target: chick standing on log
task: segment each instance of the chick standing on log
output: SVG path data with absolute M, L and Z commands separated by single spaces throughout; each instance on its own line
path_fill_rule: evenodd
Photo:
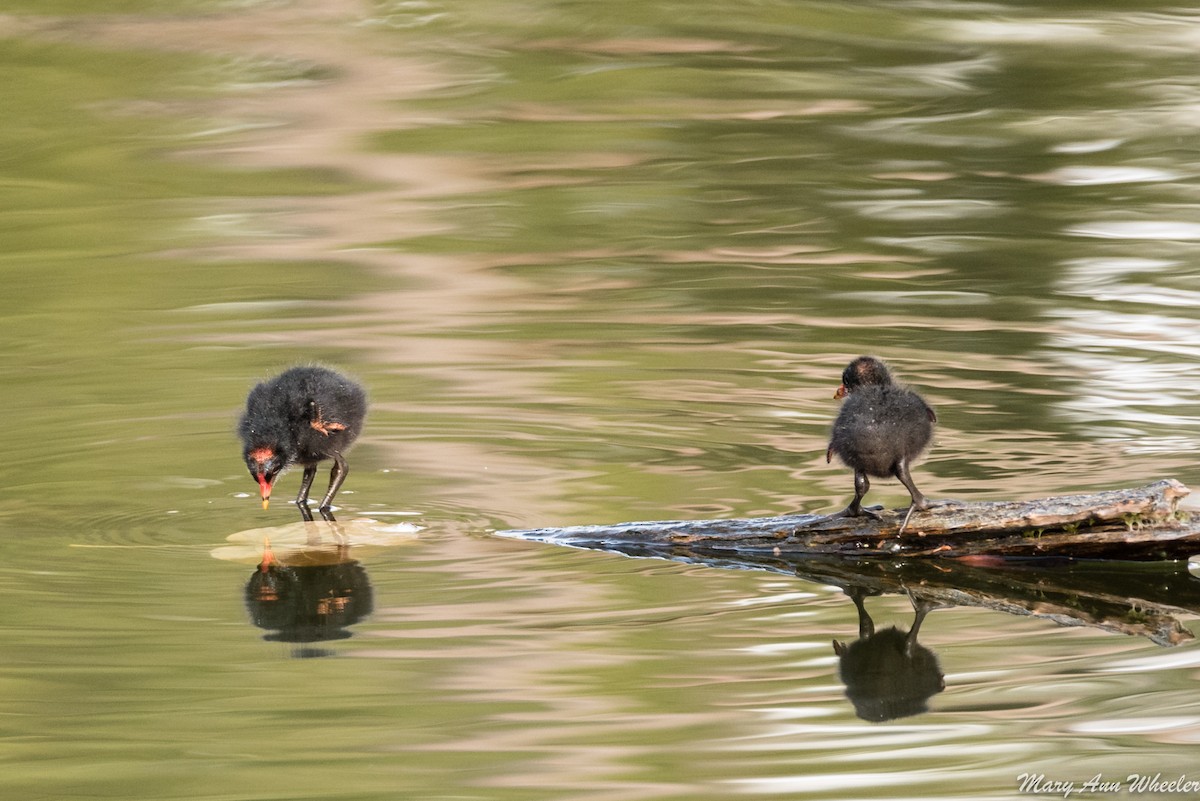
M 826 456 L 828 463 L 834 454 L 855 471 L 855 497 L 840 516 L 878 516 L 873 512 L 863 508 L 860 503 L 870 488 L 869 476 L 882 478 L 895 476 L 911 494 L 911 503 L 898 532 L 902 534 L 914 509 L 923 511 L 929 508 L 929 502 L 914 484 L 909 471 L 911 462 L 921 454 L 932 438 L 935 413 L 917 393 L 895 383 L 886 365 L 874 357 L 862 356 L 853 361 L 843 370 L 842 383 L 833 397 L 845 400 L 834 423 Z

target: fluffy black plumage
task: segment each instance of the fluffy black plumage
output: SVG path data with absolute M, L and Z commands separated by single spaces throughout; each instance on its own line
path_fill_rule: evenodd
M 317 462 L 333 459 L 329 488 L 320 505 L 321 514 L 326 515 L 348 472 L 344 454 L 360 433 L 367 409 L 366 393 L 357 383 L 326 367 L 292 367 L 274 378 L 257 385 L 250 391 L 238 429 L 243 445 L 244 459 L 251 474 L 259 484 L 265 509 L 277 476 L 291 464 L 304 466 L 304 475 L 296 502 L 306 515 L 308 493 L 315 476 Z
M 846 398 L 834 423 L 827 453 L 827 462 L 834 454 L 855 471 L 855 497 L 842 514 L 849 516 L 869 514 L 860 504 L 870 486 L 868 477 L 896 477 L 909 490 L 912 502 L 900 530 L 902 532 L 913 510 L 925 510 L 930 505 L 911 478 L 909 466 L 925 449 L 932 438 L 935 413 L 918 394 L 896 383 L 885 364 L 873 357 L 863 356 L 852 361 L 843 371 L 842 383 L 834 397 Z

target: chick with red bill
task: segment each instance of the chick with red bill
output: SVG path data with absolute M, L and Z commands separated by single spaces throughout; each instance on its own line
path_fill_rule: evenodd
M 293 464 L 300 464 L 305 470 L 295 503 L 306 513 L 309 492 L 320 461 L 333 460 L 329 487 L 319 507 L 325 516 L 349 472 L 344 455 L 361 432 L 367 409 L 366 393 L 361 386 L 343 375 L 324 367 L 302 366 L 292 368 L 269 380 L 258 384 L 250 392 L 237 430 L 243 443 L 243 456 L 249 472 L 259 485 L 263 508 L 267 509 L 274 485 L 280 474 Z

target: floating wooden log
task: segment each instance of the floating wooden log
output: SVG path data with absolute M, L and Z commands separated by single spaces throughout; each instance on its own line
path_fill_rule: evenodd
M 1019 501 L 939 501 L 928 512 L 915 512 L 903 536 L 896 535 L 906 509 L 879 511 L 880 518 L 850 518 L 805 514 L 721 520 L 661 521 L 501 531 L 498 535 L 570 546 L 623 551 L 635 546 L 647 555 L 698 554 L 834 555 L 864 557 L 1065 557 L 1146 561 L 1181 559 L 1200 552 L 1200 519 L 1178 510 L 1178 504 L 1191 490 L 1172 478 L 1141 487 Z
M 1200 520 L 1176 508 L 1190 490 L 1170 478 L 1139 488 L 1011 502 L 944 502 L 925 513 L 915 514 L 902 538 L 895 535 L 905 509 L 883 511 L 879 520 L 800 515 L 748 519 L 652 522 L 503 531 L 499 535 L 643 557 L 657 557 L 729 569 L 755 569 L 790 574 L 807 581 L 840 587 L 851 595 L 905 594 L 935 606 L 972 606 L 1047 619 L 1060 625 L 1085 626 L 1145 637 L 1161 645 L 1176 645 L 1194 637 L 1179 618 L 1200 615 L 1200 582 L 1182 561 L 1140 565 L 1084 561 L 1079 558 L 1134 561 L 1179 560 L 1200 553 Z

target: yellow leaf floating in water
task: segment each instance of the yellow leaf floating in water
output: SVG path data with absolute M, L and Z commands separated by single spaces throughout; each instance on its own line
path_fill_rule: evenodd
M 231 534 L 226 539 L 230 544 L 217 547 L 210 552 L 213 557 L 221 560 L 256 565 L 262 560 L 265 548 L 270 550 L 276 562 L 288 566 L 336 563 L 351 558 L 358 558 L 383 549 L 410 544 L 418 540 L 421 526 L 406 522 L 394 523 L 365 518 L 346 521 L 299 521 L 279 526 L 249 529 Z

